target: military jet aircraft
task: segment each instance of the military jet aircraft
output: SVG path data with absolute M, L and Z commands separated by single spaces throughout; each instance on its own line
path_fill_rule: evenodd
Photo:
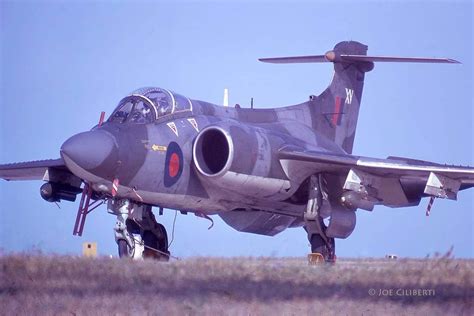
M 355 229 L 357 209 L 372 210 L 376 204 L 395 208 L 418 205 L 423 197 L 430 198 L 428 213 L 435 198 L 457 199 L 457 192 L 474 186 L 474 168 L 448 165 L 397 157 L 378 159 L 352 155 L 365 74 L 374 68 L 374 62 L 404 62 L 459 63 L 453 59 L 367 56 L 367 46 L 355 41 L 340 42 L 324 55 L 259 59 L 271 63 L 299 63 L 332 62 L 335 76 L 327 89 L 303 103 L 279 108 L 261 109 L 222 106 L 191 99 L 166 89 L 150 87 L 137 90 L 122 99 L 106 122 L 102 113 L 99 124 L 90 130 L 70 137 L 60 148 L 60 159 L 0 165 L 0 177 L 7 180 L 45 180 L 40 190 L 41 196 L 48 202 L 73 201 L 82 194 L 73 233 L 80 236 L 88 213 L 101 204 L 107 203 L 108 211 L 118 217 L 114 231 L 120 257 L 135 257 L 150 256 L 167 260 L 169 256 L 167 230 L 155 220 L 152 207 L 190 212 L 203 217 L 218 215 L 229 225 L 239 231 L 273 236 L 290 227 L 304 227 L 313 253 L 319 253 L 327 261 L 335 261 L 335 238 L 347 238 Z

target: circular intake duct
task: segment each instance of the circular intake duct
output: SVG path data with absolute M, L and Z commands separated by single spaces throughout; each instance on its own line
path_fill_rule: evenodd
M 232 162 L 234 148 L 231 137 L 225 130 L 220 127 L 215 126 L 211 126 L 202 130 L 195 140 L 193 148 L 193 154 L 195 166 L 201 174 L 210 177 L 220 176 L 229 169 Z

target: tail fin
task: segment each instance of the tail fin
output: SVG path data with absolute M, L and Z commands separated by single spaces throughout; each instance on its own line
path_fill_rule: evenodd
M 367 56 L 367 46 L 355 41 L 339 42 L 332 50 L 323 55 L 268 58 L 260 59 L 260 61 L 274 63 L 307 63 L 334 62 L 334 77 L 328 88 L 317 97 L 312 99 L 309 104 L 312 115 L 313 126 L 317 131 L 333 141 L 348 153 L 352 153 L 353 144 L 356 130 L 365 74 L 373 69 L 375 62 L 412 62 L 435 63 L 460 63 L 454 59 L 436 58 L 401 57 Z
M 348 153 L 352 153 L 353 144 L 356 130 L 364 82 L 365 73 L 373 69 L 374 65 L 372 61 L 352 62 L 348 63 L 334 61 L 334 74 L 333 79 L 328 88 L 321 93 L 315 101 L 319 103 L 317 114 L 313 119 L 315 129 L 333 141 Z M 334 58 L 343 54 L 360 55 L 365 56 L 368 47 L 357 42 L 341 42 L 335 46 L 333 51 L 326 54 L 330 58 Z

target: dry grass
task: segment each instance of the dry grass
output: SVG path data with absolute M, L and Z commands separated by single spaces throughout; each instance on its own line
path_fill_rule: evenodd
M 52 256 L 12 255 L 0 257 L 0 314 L 16 314 L 164 314 L 194 315 L 198 314 L 265 315 L 337 314 L 342 315 L 401 314 L 443 314 L 474 315 L 474 261 L 454 259 L 399 260 L 395 261 L 350 259 L 340 260 L 335 265 L 309 266 L 305 259 L 243 258 L 226 259 L 212 258 L 197 258 L 165 263 L 150 261 L 133 261 L 103 258 L 91 259 L 76 257 Z M 422 295 L 400 295 L 402 290 L 432 290 Z M 371 289 L 376 291 L 375 296 L 368 295 Z M 379 290 L 385 291 L 379 296 Z

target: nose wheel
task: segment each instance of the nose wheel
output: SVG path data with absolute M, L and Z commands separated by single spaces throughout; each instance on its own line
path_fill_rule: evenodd
M 117 221 L 115 229 L 116 236 L 116 240 L 118 247 L 118 253 L 120 258 L 127 258 L 138 259 L 142 258 L 142 253 L 144 249 L 144 244 L 142 240 L 140 228 L 137 224 L 133 219 L 129 218 L 124 219 L 124 216 L 120 216 Z M 122 224 L 124 221 L 125 225 Z
M 117 216 L 117 219 L 114 231 L 118 249 L 119 258 L 130 258 L 134 259 L 151 258 L 163 261 L 168 261 L 170 257 L 167 232 L 164 226 L 157 222 L 152 212 L 152 206 L 146 205 L 136 204 L 128 200 L 112 200 L 108 205 L 109 211 Z
M 121 239 L 117 241 L 118 247 L 118 253 L 120 258 L 133 258 L 134 252 L 134 247 L 130 247 L 125 239 Z

